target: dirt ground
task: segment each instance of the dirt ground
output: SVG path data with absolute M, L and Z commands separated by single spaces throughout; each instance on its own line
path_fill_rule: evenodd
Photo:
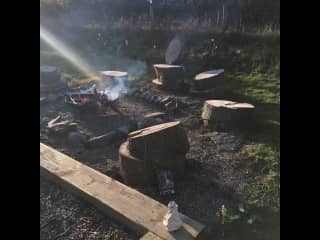
M 159 195 L 158 186 L 136 187 L 137 190 L 165 204 L 172 200 L 176 201 L 179 206 L 179 211 L 205 224 L 212 222 L 217 220 L 216 212 L 223 203 L 229 209 L 236 208 L 240 200 L 238 195 L 253 177 L 252 174 L 240 159 L 241 149 L 247 142 L 241 133 L 225 132 L 218 132 L 204 128 L 198 120 L 201 112 L 202 101 L 188 96 L 180 96 L 186 104 L 190 103 L 183 111 L 177 114 L 168 113 L 168 121 L 181 120 L 187 132 L 190 144 L 190 150 L 187 154 L 188 164 L 188 170 L 184 176 L 176 177 L 175 182 L 176 195 L 163 197 Z M 68 120 L 77 123 L 79 134 L 87 138 L 101 135 L 122 126 L 127 125 L 133 119 L 137 119 L 146 114 L 164 110 L 155 104 L 149 103 L 136 96 L 121 96 L 118 102 L 118 107 L 124 116 L 109 110 L 104 115 L 80 114 L 64 102 L 62 97 L 55 100 L 43 100 L 40 104 L 40 141 L 86 164 L 95 169 L 120 181 L 119 170 L 118 151 L 120 144 L 127 139 L 121 138 L 103 147 L 85 148 L 77 143 L 68 136 L 51 133 L 47 127 L 49 121 L 60 115 L 62 120 Z M 101 214 L 90 205 L 66 192 L 58 186 L 40 177 L 40 239 L 139 239 L 137 235 L 124 228 L 120 223 L 116 223 Z M 158 91 L 159 94 L 168 95 L 168 93 Z

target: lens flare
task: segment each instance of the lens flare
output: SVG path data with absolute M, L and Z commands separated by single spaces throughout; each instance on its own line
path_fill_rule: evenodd
M 87 63 L 83 60 L 76 54 L 74 50 L 73 50 L 65 44 L 55 36 L 47 30 L 47 29 L 40 25 L 40 38 L 48 44 L 57 51 L 81 72 L 86 76 L 89 77 L 97 77 L 97 73 L 90 67 L 88 63 Z

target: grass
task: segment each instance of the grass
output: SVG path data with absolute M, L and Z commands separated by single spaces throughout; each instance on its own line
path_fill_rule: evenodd
M 253 166 L 258 174 L 249 186 L 244 190 L 243 195 L 246 202 L 252 205 L 259 207 L 269 207 L 277 211 L 280 209 L 280 158 L 279 154 L 276 150 L 269 146 L 265 144 L 259 144 L 255 145 L 250 145 L 246 146 L 243 150 L 247 157 L 253 159 Z

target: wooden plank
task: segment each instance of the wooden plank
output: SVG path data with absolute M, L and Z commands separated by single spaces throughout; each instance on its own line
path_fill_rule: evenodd
M 162 224 L 162 220 L 167 210 L 166 206 L 111 178 L 71 158 L 44 144 L 40 143 L 40 174 L 60 184 L 86 200 L 93 204 L 104 213 L 129 227 L 140 234 L 144 234 L 149 231 L 163 239 L 173 240 L 174 239 L 182 239 L 184 240 L 193 239 L 203 230 L 204 226 L 200 223 L 182 214 L 183 226 L 177 232 L 169 233 Z
M 156 235 L 151 232 L 147 232 L 146 234 L 142 236 L 139 240 L 163 240 L 163 239 Z

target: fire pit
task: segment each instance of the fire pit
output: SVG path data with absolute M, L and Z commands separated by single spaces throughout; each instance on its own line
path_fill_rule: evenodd
M 80 87 L 73 89 L 66 94 L 65 98 L 65 102 L 81 110 L 89 111 L 99 113 L 101 113 L 105 111 L 108 106 L 121 115 L 121 113 L 115 105 L 117 101 L 121 94 L 127 93 L 129 89 L 128 82 L 128 72 L 112 71 L 102 71 L 100 73 L 101 79 L 97 83 L 90 86 L 84 87 Z
M 122 114 L 115 105 L 117 101 L 117 99 L 113 100 L 110 100 L 107 95 L 103 92 L 98 92 L 97 88 L 96 90 L 96 86 L 95 84 L 93 85 L 87 89 L 83 89 L 79 88 L 73 91 L 66 94 L 65 97 L 65 102 L 69 104 L 79 110 L 81 110 L 98 113 L 102 113 L 109 107 L 116 112 L 120 114 Z

